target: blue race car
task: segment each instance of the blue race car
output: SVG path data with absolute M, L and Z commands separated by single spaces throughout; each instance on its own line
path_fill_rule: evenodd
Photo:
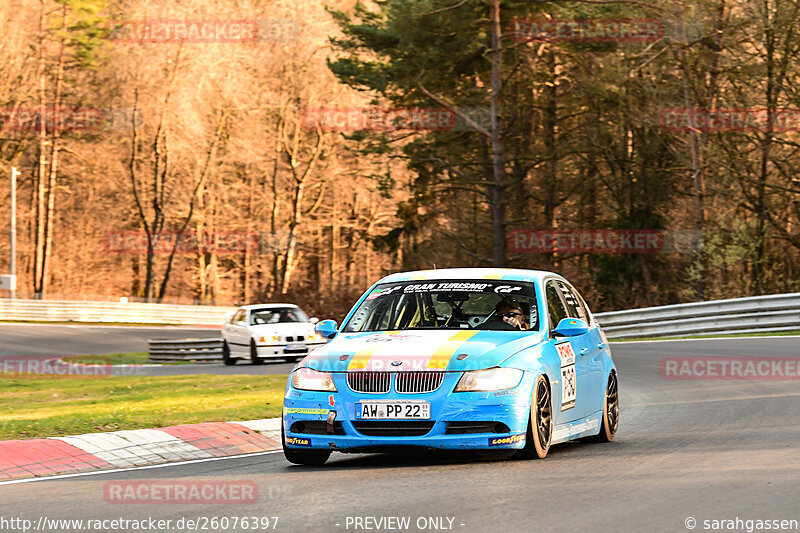
M 604 335 L 579 293 L 562 277 L 551 272 L 505 269 L 449 269 L 392 274 L 380 280 L 359 299 L 340 327 L 330 319 L 317 324 L 316 333 L 333 340 L 309 354 L 293 370 L 286 385 L 282 421 L 283 450 L 287 460 L 295 464 L 318 465 L 325 463 L 333 451 L 352 453 L 382 452 L 411 447 L 458 450 L 500 450 L 526 458 L 544 458 L 553 444 L 586 437 L 610 443 L 618 429 L 619 411 L 617 373 Z

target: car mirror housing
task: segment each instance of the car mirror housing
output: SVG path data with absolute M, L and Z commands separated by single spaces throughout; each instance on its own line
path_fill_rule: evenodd
M 317 323 L 315 327 L 315 333 L 327 339 L 331 339 L 335 337 L 338 332 L 338 326 L 335 320 L 322 320 Z
M 567 337 L 578 336 L 587 333 L 589 329 L 587 324 L 582 320 L 574 318 L 564 318 L 559 322 L 557 326 L 553 331 L 554 334 L 558 336 Z

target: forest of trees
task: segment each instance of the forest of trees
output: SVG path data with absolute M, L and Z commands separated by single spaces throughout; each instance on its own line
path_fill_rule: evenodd
M 0 4 L 0 274 L 9 270 L 9 169 L 18 167 L 18 297 L 120 299 L 213 304 L 290 300 L 318 315 L 338 317 L 374 280 L 391 271 L 462 266 L 499 266 L 556 270 L 575 282 L 596 311 L 800 290 L 800 0 L 379 0 L 190 0 L 183 2 L 132 0 L 21 0 Z M 509 244 L 519 230 L 662 230 L 664 235 L 690 236 L 689 245 L 650 253 L 522 252 Z

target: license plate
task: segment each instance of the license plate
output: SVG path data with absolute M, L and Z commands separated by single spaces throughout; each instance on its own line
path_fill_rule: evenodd
M 425 420 L 430 419 L 430 403 L 423 401 L 388 401 L 369 401 L 359 402 L 355 404 L 355 418 L 359 420 L 376 419 L 420 419 Z
M 307 354 L 308 350 L 307 346 L 303 344 L 290 344 L 285 347 L 284 352 L 286 354 Z

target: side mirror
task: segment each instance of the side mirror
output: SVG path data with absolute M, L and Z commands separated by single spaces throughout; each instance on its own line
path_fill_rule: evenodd
M 578 336 L 587 333 L 589 329 L 587 324 L 583 320 L 572 318 L 563 318 L 553 331 L 554 334 L 559 336 L 566 337 Z
M 337 335 L 338 331 L 338 327 L 336 321 L 332 320 L 324 320 L 318 322 L 315 327 L 315 333 L 327 339 L 331 339 Z
M 311 317 L 309 320 L 310 323 L 316 325 L 319 321 L 320 320 L 316 317 Z

